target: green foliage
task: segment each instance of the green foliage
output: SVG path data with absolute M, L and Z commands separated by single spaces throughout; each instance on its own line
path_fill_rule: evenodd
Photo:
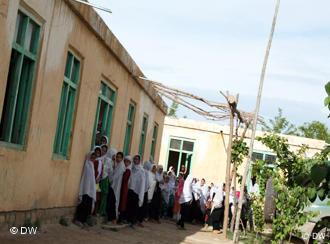
M 276 133 L 280 134 L 295 135 L 297 132 L 297 130 L 295 126 L 288 121 L 288 119 L 283 116 L 283 112 L 281 108 L 278 108 L 278 113 L 275 117 L 274 119 L 270 119 L 267 124 L 265 121 L 262 125 L 262 130 L 268 132 Z
M 274 167 L 270 167 L 263 161 L 257 161 L 254 166 L 254 175 L 256 175 L 262 197 L 264 198 L 266 182 L 271 176 L 274 188 L 278 195 L 275 200 L 276 214 L 273 220 L 272 230 L 274 237 L 273 243 L 280 243 L 290 235 L 299 233 L 299 228 L 315 214 L 304 212 L 305 207 L 310 204 L 310 201 L 314 201 L 317 197 L 324 199 L 329 192 L 329 184 L 330 172 L 328 163 L 326 163 L 330 150 L 325 150 L 309 159 L 304 158 L 304 153 L 308 147 L 302 146 L 300 150 L 296 152 L 290 150 L 287 139 L 274 134 L 270 134 L 263 137 L 256 138 L 273 151 L 277 157 Z
M 323 140 L 327 141 L 330 140 L 330 132 L 326 125 L 325 124 L 318 121 L 311 121 L 313 122 L 305 123 L 301 126 L 298 127 L 298 133 L 299 135 L 304 137 L 316 139 Z
M 34 222 L 32 222 L 31 218 L 26 218 L 28 219 L 25 219 L 23 226 L 26 227 L 33 227 L 38 229 L 39 231 L 41 227 L 41 224 L 40 219 L 36 219 L 36 221 Z
M 175 102 L 172 102 L 171 106 L 168 110 L 168 114 L 167 115 L 171 117 L 177 118 L 177 112 L 179 104 Z
M 325 106 L 328 107 L 329 111 L 330 109 L 330 82 L 329 82 L 325 85 L 325 89 L 327 93 L 327 96 L 324 101 Z M 330 114 L 328 117 L 330 118 Z
M 260 195 L 252 195 L 251 199 L 252 203 L 253 213 L 253 218 L 255 227 L 255 231 L 258 233 L 262 233 L 264 229 L 265 225 L 264 214 L 264 210 L 265 198 L 263 194 L 258 194 Z
M 274 119 L 269 119 L 268 123 L 264 122 L 262 124 L 262 130 L 268 132 L 280 134 L 295 135 L 315 139 L 324 140 L 330 143 L 330 131 L 327 126 L 323 123 L 318 121 L 306 122 L 302 125 L 297 127 L 290 122 L 287 118 L 283 116 L 282 108 L 278 108 L 278 115 L 276 115 Z M 330 108 L 330 94 L 326 99 L 325 104 Z M 330 81 L 328 84 L 330 88 Z
M 62 215 L 59 221 L 59 224 L 66 227 L 69 226 L 69 223 L 68 219 L 63 216 Z
M 238 167 L 243 163 L 244 159 L 248 154 L 249 153 L 249 149 L 246 143 L 242 140 L 234 140 L 232 146 L 231 153 L 232 153 L 231 157 L 231 161 L 236 169 L 236 176 L 240 184 L 242 181 L 242 176 L 238 174 Z
M 244 158 L 248 155 L 249 149 L 247 145 L 247 143 L 242 140 L 234 140 L 232 146 L 232 156 L 231 154 L 232 159 L 232 163 L 234 163 L 237 165 L 235 166 L 240 166 L 243 162 Z

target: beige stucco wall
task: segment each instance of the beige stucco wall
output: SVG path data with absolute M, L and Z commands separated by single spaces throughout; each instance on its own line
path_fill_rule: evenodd
M 27 130 L 27 142 L 24 150 L 11 149 L 0 142 L 0 211 L 26 210 L 30 209 L 72 206 L 76 204 L 78 188 L 85 155 L 90 149 L 100 84 L 103 79 L 117 89 L 117 96 L 111 132 L 111 146 L 121 150 L 123 146 L 129 101 L 134 100 L 137 104 L 131 149 L 132 154 L 137 154 L 143 113 L 147 113 L 149 117 L 146 146 L 144 154 L 145 159 L 149 159 L 152 133 L 154 122 L 158 123 L 159 128 L 155 157 L 158 161 L 161 138 L 166 107 L 160 98 L 146 81 L 136 80 L 133 76 L 144 76 L 126 51 L 92 8 L 79 4 L 71 4 L 65 0 L 49 0 L 45 1 L 35 0 L 0 0 L 0 45 L 1 49 L 0 70 L 0 116 L 2 111 L 11 51 L 11 45 L 13 38 L 17 13 L 19 8 L 34 16 L 42 25 L 40 52 L 36 77 L 33 92 L 30 119 Z M 76 111 L 72 134 L 70 156 L 69 160 L 52 160 L 53 148 L 65 63 L 68 50 L 71 50 L 81 58 L 81 76 L 76 103 Z
M 220 182 L 225 182 L 226 166 L 226 148 L 228 144 L 229 134 L 229 127 L 213 123 L 184 119 L 177 119 L 166 117 L 165 119 L 160 156 L 159 163 L 167 167 L 167 162 L 169 142 L 170 138 L 173 137 L 186 138 L 195 141 L 194 152 L 192 163 L 192 168 L 191 173 L 198 178 L 205 178 L 208 183 L 213 182 L 217 184 Z M 295 151 L 299 149 L 302 144 L 307 144 L 309 148 L 306 153 L 306 157 L 310 157 L 324 148 L 326 142 L 322 141 L 294 136 L 280 135 L 287 138 L 291 149 Z M 254 146 L 254 151 L 269 153 L 272 151 L 258 141 L 255 141 Z M 249 146 L 250 141 L 251 131 L 248 131 L 245 140 Z M 261 132 L 257 132 L 257 137 L 264 134 Z M 243 170 L 243 166 L 238 170 L 242 174 Z

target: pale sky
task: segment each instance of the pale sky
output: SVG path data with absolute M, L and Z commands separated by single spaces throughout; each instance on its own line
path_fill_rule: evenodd
M 254 110 L 260 73 L 275 6 L 275 0 L 198 0 L 169 0 L 165 1 L 139 0 L 88 0 L 91 2 L 111 9 L 114 14 L 100 13 L 107 24 L 134 59 L 147 77 L 177 88 L 186 90 L 212 100 L 224 101 L 217 91 L 221 90 L 240 94 L 240 108 L 249 111 Z M 266 76 L 261 108 L 261 115 L 266 118 L 273 117 L 277 112 L 277 108 L 281 107 L 288 118 L 296 124 L 314 120 L 320 120 L 330 126 L 330 122 L 327 118 L 328 111 L 322 106 L 325 95 L 324 86 L 330 79 L 330 0 L 282 0 Z M 184 109 L 180 109 L 180 114 L 195 119 L 201 118 Z

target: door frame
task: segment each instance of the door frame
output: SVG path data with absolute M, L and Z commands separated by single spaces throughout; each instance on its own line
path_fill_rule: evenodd
M 166 157 L 165 166 L 166 171 L 168 167 L 168 163 L 169 155 L 170 150 L 173 151 L 179 152 L 178 167 L 177 175 L 175 176 L 178 176 L 180 171 L 179 169 L 181 168 L 181 163 L 182 153 L 191 154 L 192 154 L 191 160 L 190 167 L 188 174 L 192 171 L 193 163 L 195 156 L 196 140 L 194 139 L 182 137 L 172 136 L 170 136 L 168 142 Z M 171 149 L 170 146 L 171 139 L 176 139 L 181 141 L 180 148 L 181 149 Z M 193 149 L 194 150 L 190 151 L 183 150 L 183 141 L 186 141 L 194 143 Z M 187 168 L 186 164 L 188 163 L 185 163 L 186 168 Z

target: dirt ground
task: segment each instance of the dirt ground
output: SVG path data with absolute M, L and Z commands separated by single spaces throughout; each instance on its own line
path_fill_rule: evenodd
M 0 231 L 0 244 L 12 244 L 31 243 L 36 244 L 59 243 L 67 244 L 94 243 L 99 244 L 103 243 L 124 244 L 174 244 L 178 243 L 193 244 L 213 244 L 218 243 L 225 244 L 233 242 L 223 240 L 223 236 L 215 234 L 211 232 L 203 232 L 200 226 L 186 224 L 186 230 L 178 230 L 173 222 L 168 221 L 164 221 L 160 224 L 146 222 L 144 228 L 138 227 L 133 228 L 127 227 L 121 228 L 116 230 L 102 229 L 101 226 L 96 226 L 86 229 L 82 229 L 72 224 L 66 227 L 58 224 L 43 225 L 36 235 L 14 235 L 7 231 Z

